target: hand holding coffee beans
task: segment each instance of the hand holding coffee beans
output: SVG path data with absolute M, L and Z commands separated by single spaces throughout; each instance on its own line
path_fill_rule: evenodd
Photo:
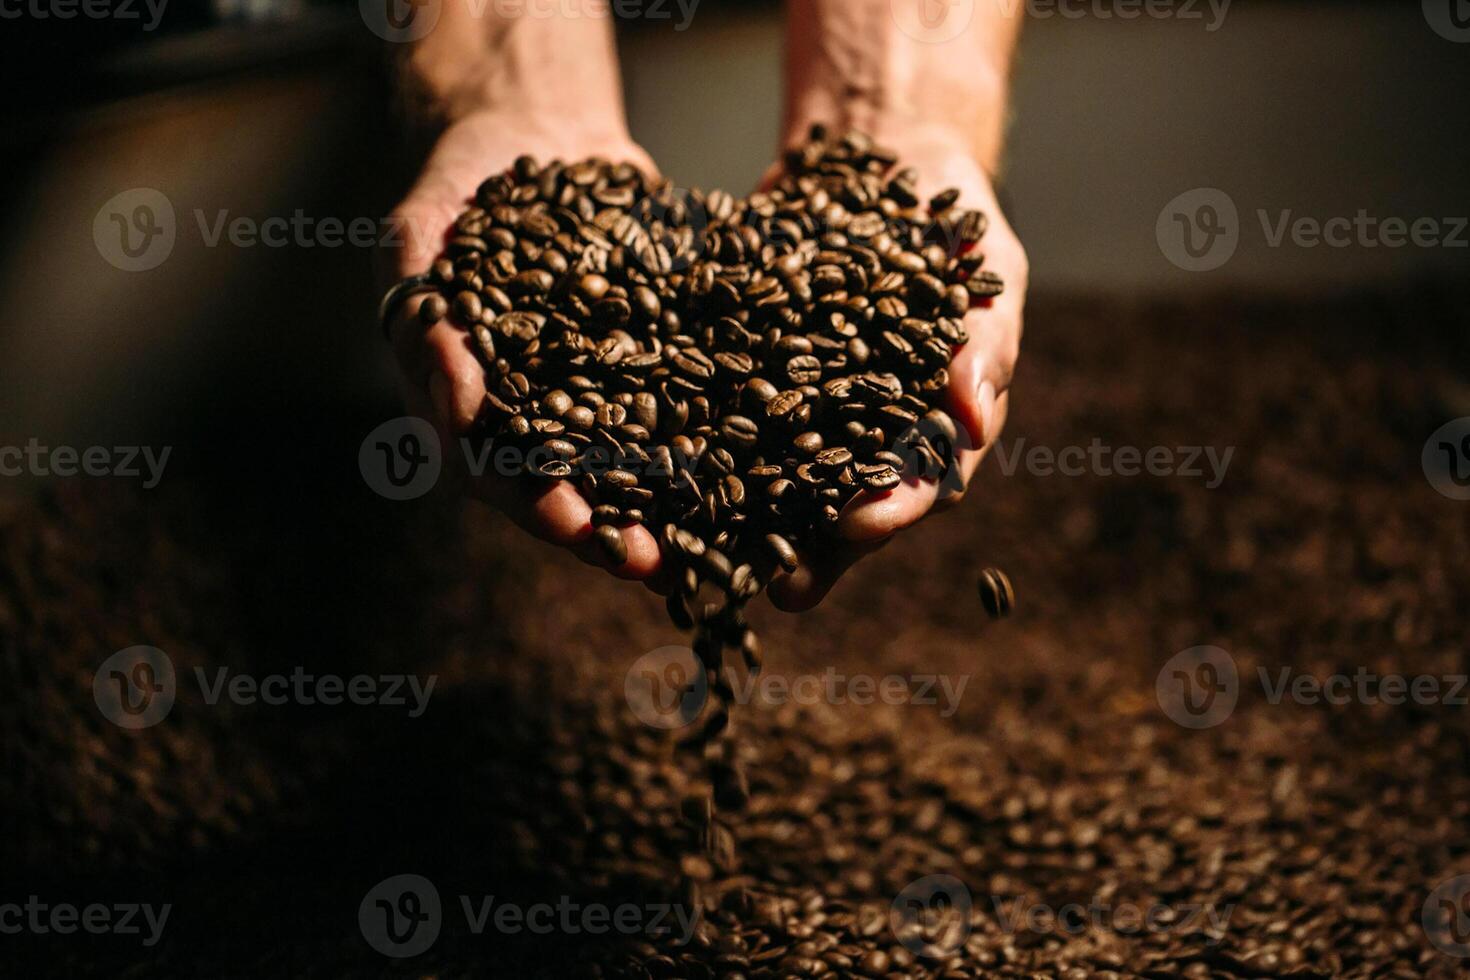
M 958 189 L 921 199 L 917 174 L 859 132 L 836 137 L 815 126 L 808 141 L 787 153 L 784 170 L 768 189 L 739 200 L 722 191 L 682 193 L 632 165 L 596 157 L 571 164 L 520 156 L 509 171 L 486 179 L 454 223 L 428 277 L 435 289 L 415 310 L 425 330 L 458 329 L 482 366 L 484 392 L 468 434 L 509 477 L 550 487 L 575 487 L 590 510 L 591 540 L 614 569 L 628 563 L 630 529 L 657 537 L 671 621 L 694 632 L 693 649 L 713 697 L 686 742 L 703 756 L 710 789 L 684 803 L 700 848 L 715 868 L 734 871 L 734 834 L 718 814 L 743 809 L 750 792 L 730 741 L 733 679 L 725 651 L 737 651 L 748 673 L 761 670 L 761 649 L 742 609 L 778 575 L 799 571 L 803 556 L 833 550 L 844 508 L 861 495 L 888 498 L 907 481 L 935 481 L 973 468 L 975 439 L 944 410 L 954 352 L 968 342 L 964 317 L 1006 289 L 978 247 L 988 227 L 986 214 L 960 206 Z
M 952 351 L 965 340 L 962 318 L 976 301 L 987 302 L 1004 288 L 975 247 L 987 226 L 983 214 L 958 208 L 956 190 L 921 203 L 914 174 L 858 133 L 834 140 L 818 129 L 809 143 L 788 153 L 787 171 L 770 190 L 739 201 L 724 193 L 681 195 L 629 165 L 594 160 L 542 168 L 529 158 L 479 187 L 475 206 L 460 216 L 433 274 L 441 291 L 418 309 L 431 325 L 447 312 L 484 360 L 487 390 L 476 433 L 520 452 L 518 467 L 541 478 L 573 478 L 592 507 L 594 537 L 618 565 L 626 548 L 616 529 L 642 523 L 658 535 L 668 526 L 688 530 L 751 565 L 757 592 L 776 568 L 795 569 L 797 548 L 822 543 L 846 503 L 863 490 L 881 494 L 899 485 L 903 474 L 937 477 L 953 462 L 962 434 L 940 405 Z

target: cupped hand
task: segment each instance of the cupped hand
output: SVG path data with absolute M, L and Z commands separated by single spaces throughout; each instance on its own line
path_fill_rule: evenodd
M 621 529 L 628 555 L 624 563 L 614 568 L 594 539 L 590 505 L 568 481 L 532 481 L 493 472 L 473 473 L 460 446 L 480 411 L 485 395 L 484 369 L 471 348 L 469 334 L 444 319 L 425 327 L 419 320 L 420 295 L 402 304 L 387 329 L 400 367 L 405 400 L 409 411 L 434 423 L 444 448 L 445 468 L 473 496 L 495 507 L 535 537 L 569 548 L 587 563 L 605 567 L 621 578 L 647 580 L 659 570 L 659 548 L 652 534 L 642 525 Z M 634 165 L 653 176 L 657 170 L 648 155 L 623 132 L 598 126 L 581 126 L 562 118 L 538 121 L 482 113 L 464 117 L 447 129 L 438 141 L 414 187 L 391 216 L 402 235 L 385 259 L 393 281 L 426 272 L 445 247 L 446 235 L 486 177 L 509 170 L 518 156 L 530 155 L 543 164 L 557 158 L 570 163 L 597 156 Z
M 962 487 L 967 487 L 978 466 L 997 441 L 1007 416 L 1010 383 L 1019 352 L 1029 265 L 1023 247 L 1000 210 L 990 179 L 961 141 L 942 134 L 921 134 L 895 138 L 887 134 L 879 141 L 897 151 L 902 166 L 915 168 L 919 176 L 919 197 L 924 201 L 948 188 L 960 189 L 960 207 L 983 211 L 989 219 L 988 229 L 978 247 L 986 257 L 983 268 L 996 272 L 1004 280 L 1004 291 L 986 304 L 973 307 L 964 320 L 969 341 L 959 348 L 949 369 L 950 384 L 945 395 L 945 407 L 968 436 L 956 450 L 955 465 Z M 802 611 L 819 603 L 853 563 L 883 547 L 900 531 L 961 501 L 965 491 L 951 492 L 953 476 L 940 481 L 908 477 L 891 491 L 861 493 L 844 508 L 834 536 L 804 550 L 799 568 L 772 581 L 769 592 L 774 605 L 787 611 Z

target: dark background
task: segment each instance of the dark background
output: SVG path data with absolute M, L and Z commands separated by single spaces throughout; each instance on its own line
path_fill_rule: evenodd
M 1413 3 L 1236 2 L 1218 32 L 1189 21 L 1037 20 L 1023 36 L 1003 197 L 1034 263 L 1026 336 L 1008 442 L 1237 447 L 1219 491 L 1187 479 L 1003 476 L 989 463 L 966 507 L 905 535 L 807 616 L 755 612 L 773 671 L 940 671 L 972 678 L 958 715 L 844 710 L 751 714 L 757 796 L 814 801 L 783 846 L 754 850 L 753 874 L 826 891 L 865 871 L 880 904 L 904 884 L 889 846 L 917 837 L 937 872 L 1055 904 L 1098 893 L 1228 902 L 1242 907 L 1224 944 L 1157 952 L 1153 977 L 1197 969 L 1260 977 L 1305 960 L 1312 976 L 1454 975 L 1461 964 L 1425 944 L 1419 909 L 1434 884 L 1470 869 L 1466 708 L 1270 705 L 1256 691 L 1218 728 L 1188 732 L 1164 718 L 1153 693 L 1161 664 L 1198 643 L 1230 649 L 1245 676 L 1283 665 L 1310 672 L 1466 673 L 1467 511 L 1425 481 L 1419 455 L 1431 431 L 1470 412 L 1470 316 L 1465 249 L 1268 248 L 1255 233 L 1223 269 L 1187 274 L 1165 259 L 1153 232 L 1164 203 L 1195 187 L 1227 190 L 1242 212 L 1446 218 L 1470 213 L 1470 47 L 1438 37 Z M 35 975 L 534 975 L 503 943 L 447 934 L 429 958 L 398 964 L 367 949 L 353 914 L 365 890 L 391 873 L 429 874 L 446 893 L 577 894 L 639 843 L 653 848 L 669 881 L 680 849 L 668 787 L 652 785 L 642 761 L 661 753 L 621 704 L 624 673 L 639 653 L 680 640 L 656 599 L 532 542 L 490 513 L 436 496 L 399 506 L 372 495 L 356 469 L 362 436 L 400 411 L 375 321 L 371 255 L 359 248 L 204 248 L 191 213 L 352 218 L 386 214 L 417 162 L 394 115 L 389 55 L 346 3 L 250 26 L 174 0 L 156 37 L 117 24 L 5 22 L 4 222 L 0 222 L 0 444 L 173 446 L 164 485 L 146 492 L 127 480 L 0 480 L 0 900 L 36 891 L 58 901 L 174 902 L 165 947 L 149 953 L 116 938 L 0 937 L 0 966 Z M 780 9 L 706 0 L 686 35 L 662 25 L 622 25 L 623 63 L 634 135 L 679 183 L 746 189 L 774 156 L 779 106 Z M 134 735 L 104 722 L 91 698 L 91 674 L 109 653 L 138 642 L 165 648 L 180 667 L 436 674 L 435 707 L 419 722 L 372 710 L 220 710 L 184 698 L 164 724 Z M 162 190 L 180 215 L 179 243 L 159 269 L 128 274 L 102 260 L 91 233 L 102 203 L 134 186 Z M 1020 603 L 1011 622 L 985 625 L 973 591 L 976 570 L 992 561 L 1013 573 Z M 1095 950 L 1038 946 L 1011 961 L 1018 971 L 1111 968 Z M 595 807 L 567 785 L 611 774 L 634 794 Z M 891 832 L 872 838 L 864 805 L 892 796 Z M 839 777 L 837 759 L 877 759 L 868 781 Z M 925 802 L 939 799 L 944 820 L 917 830 Z M 582 950 L 556 940 L 552 954 L 575 963 Z
M 255 438 L 260 413 L 271 413 L 279 452 L 309 443 L 303 459 L 350 461 L 350 453 L 322 451 L 338 425 L 325 414 L 378 411 L 391 395 L 391 371 L 383 352 L 363 341 L 376 291 L 363 248 L 204 248 L 192 212 L 249 216 L 380 217 L 413 175 L 416 149 L 406 148 L 394 113 L 387 47 L 365 28 L 353 4 L 283 5 L 255 20 L 173 0 L 155 33 L 122 21 L 7 20 L 3 78 L 11 96 L 3 138 L 11 174 L 0 194 L 7 203 L 0 262 L 0 435 L 7 443 L 33 436 L 82 444 L 117 439 L 192 444 L 175 464 L 192 465 Z M 1466 271 L 1466 249 L 1266 247 L 1255 211 L 1313 216 L 1443 217 L 1470 213 L 1467 109 L 1470 51 L 1433 33 L 1416 3 L 1242 3 L 1212 33 L 1202 20 L 1034 19 L 1024 37 L 1015 87 L 1013 132 L 1002 192 L 1033 262 L 1033 290 L 1041 296 L 1096 291 L 1131 297 L 1260 294 L 1328 295 L 1368 287 L 1454 281 Z M 679 184 L 745 190 L 774 156 L 779 112 L 780 7 L 706 0 L 684 34 L 669 21 L 623 23 L 622 52 L 633 133 Z M 1155 220 L 1166 201 L 1197 186 L 1221 188 L 1237 202 L 1247 234 L 1231 263 L 1213 273 L 1186 273 L 1165 260 L 1154 238 Z M 174 201 L 181 236 L 169 261 L 148 273 L 125 273 L 101 261 L 90 237 L 93 215 L 114 193 L 153 186 Z

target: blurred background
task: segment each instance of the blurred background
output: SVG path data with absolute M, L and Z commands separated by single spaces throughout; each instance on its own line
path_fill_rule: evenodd
M 1427 932 L 1426 897 L 1441 881 L 1470 896 L 1470 717 L 1462 705 L 1277 703 L 1252 684 L 1258 670 L 1451 676 L 1470 674 L 1467 488 L 1424 476 L 1437 431 L 1470 439 L 1470 99 L 1470 12 L 1465 1 L 1152 3 L 1170 16 L 1118 16 L 1143 4 L 1033 0 L 1021 48 L 1001 197 L 1032 258 L 1027 330 L 1005 442 L 1017 460 L 1021 446 L 1229 449 L 1228 479 L 985 468 L 964 507 L 902 535 L 802 617 L 752 606 L 771 672 L 937 672 L 972 682 L 956 714 L 832 704 L 742 714 L 758 809 L 737 827 L 753 886 L 811 909 L 810 895 L 886 908 L 918 863 L 1001 897 L 1063 903 L 1098 895 L 1239 905 L 1227 936 L 1014 936 L 976 929 L 976 960 L 1024 975 L 1459 976 L 1470 946 Z M 434 495 L 404 505 L 373 494 L 356 464 L 364 435 L 402 411 L 377 321 L 372 248 L 324 236 L 325 222 L 378 229 L 420 163 L 396 113 L 391 51 L 362 15 L 378 1 L 0 0 L 6 177 L 0 191 L 0 447 L 168 447 L 165 480 L 0 477 L 0 898 L 166 900 L 179 908 L 157 950 L 117 937 L 0 936 L 0 974 L 29 976 L 550 975 L 544 957 L 586 958 L 564 935 L 527 945 L 523 967 L 500 937 L 448 933 L 426 958 L 391 964 L 366 943 L 354 913 L 374 882 L 411 870 L 465 895 L 599 894 L 633 861 L 661 886 L 680 879 L 690 843 L 675 804 L 697 774 L 679 774 L 671 737 L 632 718 L 623 691 L 638 655 L 682 641 L 657 598 L 533 541 L 493 513 Z M 693 17 L 618 23 L 632 132 L 679 185 L 748 189 L 777 152 L 782 15 L 779 4 L 702 0 Z M 170 717 L 144 732 L 107 721 L 92 687 L 104 658 L 138 643 L 164 649 L 181 671 L 429 674 L 440 682 L 422 720 L 379 707 L 211 704 L 184 682 Z M 1242 680 L 1235 714 L 1201 731 L 1171 715 L 1163 686 L 1172 656 L 1205 645 L 1227 651 Z M 974 593 L 977 570 L 994 562 L 1016 580 L 1017 615 L 989 624 Z M 308 243 L 233 245 L 226 230 L 237 220 L 310 223 Z M 117 220 L 130 235 L 159 231 L 161 247 L 121 248 Z M 1311 233 L 1328 222 L 1352 231 L 1331 245 Z
M 172 465 L 235 467 L 248 460 L 264 414 L 277 421 L 274 452 L 321 443 L 346 416 L 379 414 L 392 395 L 389 362 L 373 341 L 370 251 L 354 244 L 240 248 L 208 233 L 233 218 L 379 219 L 412 177 L 415 160 L 398 134 L 387 51 L 352 3 L 252 0 L 102 5 L 99 18 L 31 0 L 6 15 L 7 54 L 0 72 L 13 97 L 2 138 L 10 165 L 0 266 L 0 443 L 127 441 L 192 445 Z M 1389 284 L 1419 289 L 1463 279 L 1470 254 L 1462 228 L 1457 247 L 1274 244 L 1281 218 L 1437 219 L 1470 214 L 1470 129 L 1464 97 L 1470 78 L 1470 43 L 1432 3 L 1247 2 L 1174 4 L 1175 16 L 1121 18 L 1112 5 L 1033 3 L 1015 82 L 1014 119 L 1002 194 L 1033 260 L 1033 296 L 1103 293 L 1126 297 L 1262 294 L 1330 295 Z M 779 4 L 705 0 L 682 32 L 680 16 L 619 22 L 632 129 L 672 178 L 684 185 L 747 189 L 773 157 L 778 122 L 782 16 Z M 104 260 L 93 237 L 99 209 L 138 187 L 160 191 L 177 215 L 177 240 L 164 263 L 128 272 Z M 1200 188 L 1222 191 L 1237 210 L 1238 244 L 1230 260 L 1208 271 L 1186 271 L 1169 259 L 1156 232 L 1165 205 Z M 0 493 L 14 494 L 26 481 L 6 480 Z

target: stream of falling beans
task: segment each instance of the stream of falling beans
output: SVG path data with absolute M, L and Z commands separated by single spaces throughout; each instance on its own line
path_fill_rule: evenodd
M 670 587 L 666 606 L 673 623 L 693 633 L 693 646 L 711 702 L 685 746 L 702 755 L 710 793 L 684 802 L 702 850 L 722 872 L 736 868 L 734 835 L 724 816 L 742 811 L 750 794 L 733 745 L 734 661 L 753 674 L 761 669 L 760 645 L 743 611 L 780 570 L 795 570 L 800 552 L 821 553 L 845 505 L 861 492 L 893 489 L 908 474 L 937 479 L 949 473 L 961 440 L 954 422 L 940 407 L 954 350 L 966 341 L 962 317 L 1003 290 L 977 247 L 987 227 L 984 214 L 959 207 L 957 190 L 921 202 L 917 174 L 861 133 L 836 135 L 816 126 L 805 143 L 787 152 L 785 172 L 769 190 L 738 199 L 724 192 L 681 191 L 626 164 L 594 159 L 570 164 L 519 158 L 510 172 L 485 180 L 430 272 L 437 291 L 420 308 L 425 324 L 447 317 L 467 331 L 485 368 L 486 392 L 475 435 L 515 454 L 515 472 L 531 479 L 572 479 L 593 506 L 594 536 L 614 564 L 627 558 L 621 528 L 643 523 L 658 539 Z

